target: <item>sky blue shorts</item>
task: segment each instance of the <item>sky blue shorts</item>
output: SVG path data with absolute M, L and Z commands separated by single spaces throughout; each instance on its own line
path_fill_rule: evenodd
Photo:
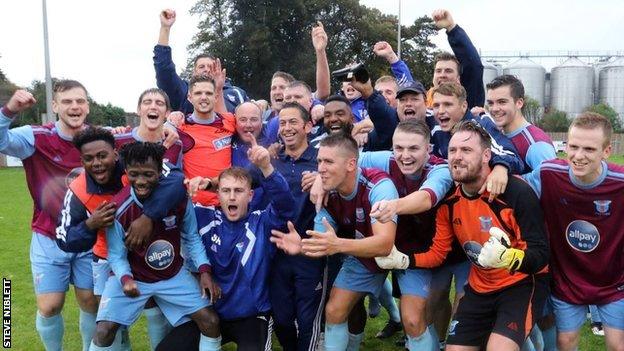
M 31 239 L 30 254 L 31 268 L 34 288 L 37 295 L 46 293 L 65 292 L 68 290 L 70 282 L 77 288 L 91 290 L 93 289 L 93 281 L 92 264 L 93 258 L 92 251 L 77 253 L 71 253 L 65 252 L 58 247 L 55 240 L 45 235 L 33 232 Z
M 153 283 L 147 283 L 136 281 L 140 294 L 137 298 L 132 298 L 124 295 L 120 281 L 116 276 L 110 276 L 105 286 L 101 299 L 97 316 L 97 321 L 109 321 L 128 326 L 132 325 L 140 316 L 148 299 L 153 296 L 157 304 L 172 326 L 176 327 L 190 320 L 188 316 L 210 305 L 208 298 L 202 298 L 199 283 L 188 270 L 182 268 L 175 276 L 169 279 Z
M 401 295 L 407 295 L 418 296 L 426 299 L 429 295 L 432 274 L 430 269 L 408 269 L 406 270 L 393 270 L 393 274 L 398 280 Z
M 112 272 L 112 271 L 108 262 L 106 259 L 98 258 L 92 262 L 93 280 L 94 286 L 93 291 L 95 295 L 100 296 L 102 295 L 107 281 Z
M 571 304 L 551 296 L 552 304 L 554 310 L 556 327 L 559 332 L 569 332 L 578 331 L 585 322 L 587 313 L 588 305 L 581 305 Z M 607 304 L 597 305 L 597 310 L 603 324 L 611 328 L 620 330 L 624 330 L 624 298 Z
M 340 288 L 346 290 L 364 293 L 369 293 L 378 296 L 380 293 L 387 275 L 387 272 L 379 273 L 372 273 L 356 258 L 352 256 L 346 256 L 334 283 L 334 287 Z
M 456 294 L 460 294 L 464 292 L 464 287 L 467 283 L 469 273 L 471 265 L 470 261 L 466 259 L 466 261 L 454 264 L 448 264 L 432 269 L 431 286 L 431 290 L 449 290 L 453 276 L 455 279 L 455 288 Z

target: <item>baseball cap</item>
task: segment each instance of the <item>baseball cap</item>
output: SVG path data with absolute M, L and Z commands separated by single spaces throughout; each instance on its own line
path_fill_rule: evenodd
M 423 85 L 418 81 L 407 82 L 406 84 L 401 86 L 401 87 L 398 91 L 396 97 L 398 99 L 402 96 L 407 93 L 413 93 L 426 95 L 426 91 Z

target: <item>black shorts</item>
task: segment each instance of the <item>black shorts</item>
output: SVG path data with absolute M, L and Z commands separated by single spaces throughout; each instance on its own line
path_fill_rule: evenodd
M 272 349 L 271 339 L 272 327 L 272 321 L 268 315 L 259 315 L 246 318 L 229 321 L 220 321 L 220 327 L 222 339 L 222 346 L 233 341 L 237 346 L 237 350 L 244 351 L 263 351 Z M 184 350 L 198 350 L 200 337 L 200 330 L 195 322 L 190 321 L 173 329 L 159 344 L 155 351 Z
M 456 345 L 485 347 L 491 333 L 496 333 L 512 339 L 521 347 L 525 341 L 536 321 L 541 314 L 549 292 L 549 279 L 546 273 L 529 277 L 507 288 L 491 293 L 484 294 L 475 292 L 468 284 L 465 288 L 465 296 L 461 298 L 456 314 L 449 327 L 448 345 Z

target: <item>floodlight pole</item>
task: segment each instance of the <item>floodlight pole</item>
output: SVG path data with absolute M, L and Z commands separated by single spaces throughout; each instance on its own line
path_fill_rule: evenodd
M 47 121 L 41 121 L 45 123 L 49 121 L 54 121 L 54 115 L 52 109 L 52 82 L 50 70 L 49 55 L 48 33 L 47 16 L 47 11 L 46 0 L 42 0 L 43 19 L 44 43 L 45 69 L 46 100 L 46 117 Z
M 399 5 L 398 8 L 398 27 L 397 34 L 398 32 L 397 43 L 397 55 L 400 60 L 401 58 L 401 0 L 398 0 Z

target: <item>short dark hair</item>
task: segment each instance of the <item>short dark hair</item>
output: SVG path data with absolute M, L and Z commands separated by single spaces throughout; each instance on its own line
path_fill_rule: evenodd
M 64 80 L 59 80 L 54 83 L 53 90 L 54 96 L 57 93 L 63 92 L 67 91 L 71 89 L 78 88 L 82 89 L 88 97 L 88 93 L 87 90 L 82 83 L 79 82 L 75 80 L 66 79 Z
M 477 122 L 473 120 L 469 120 L 465 121 L 462 121 L 456 124 L 453 128 L 451 132 L 451 136 L 459 132 L 466 131 L 477 135 L 479 139 L 481 145 L 484 149 L 491 148 L 492 142 L 492 138 L 488 132 Z
M 103 141 L 107 143 L 114 149 L 115 147 L 115 141 L 114 137 L 110 131 L 104 128 L 100 127 L 87 127 L 74 136 L 72 141 L 75 147 L 79 150 L 86 144 L 96 141 Z
M 351 105 L 351 103 L 345 96 L 336 94 L 336 95 L 329 96 L 325 101 L 324 104 L 325 105 L 331 102 L 338 101 L 345 103 L 346 105 L 350 107 Z
M 570 125 L 568 132 L 573 127 L 589 130 L 590 129 L 595 129 L 599 128 L 602 129 L 605 138 L 603 143 L 603 147 L 607 147 L 611 143 L 611 139 L 613 131 L 612 125 L 609 119 L 602 115 L 597 113 L 591 112 L 584 112 L 573 119 Z
M 359 149 L 357 143 L 350 134 L 341 132 L 327 135 L 320 143 L 320 147 L 331 147 L 338 148 L 351 154 L 357 159 L 359 155 Z
M 137 106 L 140 106 L 145 95 L 152 94 L 158 94 L 162 96 L 164 98 L 167 110 L 170 111 L 171 109 L 171 105 L 170 100 L 166 92 L 163 90 L 159 88 L 150 88 L 144 91 L 143 91 L 139 97 Z
M 513 75 L 505 74 L 495 78 L 490 82 L 486 84 L 486 89 L 489 90 L 497 89 L 497 88 L 505 86 L 509 86 L 510 90 L 510 94 L 515 101 L 519 99 L 525 99 L 525 92 L 524 87 L 522 81 Z
M 399 122 L 395 130 L 395 131 L 400 131 L 405 133 L 421 135 L 428 144 L 431 137 L 431 132 L 429 127 L 424 121 L 416 119 L 409 119 L 404 121 Z
M 232 167 L 224 170 L 220 173 L 218 178 L 219 182 L 226 177 L 232 177 L 237 180 L 241 180 L 245 182 L 249 186 L 250 190 L 252 186 L 252 177 L 248 170 L 244 168 L 240 167 Z
M 124 145 L 120 150 L 120 154 L 126 168 L 129 165 L 146 164 L 150 162 L 154 162 L 160 172 L 162 168 L 163 159 L 166 149 L 161 144 L 157 143 L 135 141 Z
M 215 82 L 213 78 L 206 75 L 197 75 L 192 77 L 189 83 L 189 92 L 193 88 L 195 84 L 204 82 L 208 82 L 211 83 L 216 89 L 216 86 Z
M 215 60 L 215 57 L 212 55 L 205 53 L 204 54 L 200 54 L 195 57 L 193 61 L 193 67 L 195 68 L 196 64 L 197 66 L 197 61 L 203 58 L 207 58 L 213 60 Z
M 282 111 L 285 109 L 289 108 L 293 108 L 298 110 L 303 121 L 307 123 L 307 122 L 311 121 L 311 117 L 310 114 L 303 106 L 296 102 L 285 102 L 281 110 Z
M 286 72 L 280 71 L 276 71 L 272 76 L 271 81 L 276 78 L 281 78 L 285 80 L 289 83 L 290 83 L 296 80 L 294 76 Z
M 455 55 L 451 53 L 447 52 L 439 52 L 435 57 L 434 61 L 434 65 L 441 61 L 452 61 L 456 63 L 457 67 L 458 74 L 462 74 L 462 67 L 459 61 Z

